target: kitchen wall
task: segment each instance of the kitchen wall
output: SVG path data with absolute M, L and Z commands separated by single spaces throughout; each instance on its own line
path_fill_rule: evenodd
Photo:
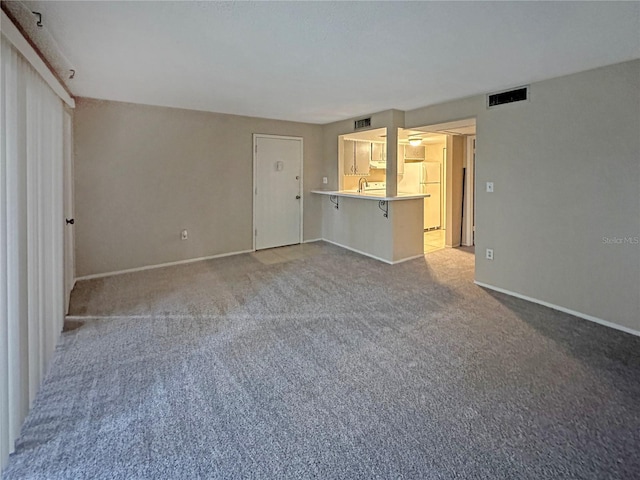
M 330 190 L 339 190 L 339 179 L 342 175 L 342 172 L 338 172 L 338 136 L 354 132 L 354 118 L 336 122 L 334 122 L 323 126 L 323 175 L 328 177 L 328 185 L 323 185 L 323 188 Z M 387 142 L 395 143 L 397 138 L 397 128 L 403 126 L 404 118 L 404 112 L 396 110 L 387 110 L 382 112 L 378 112 L 373 114 L 361 116 L 357 118 L 371 117 L 371 129 L 383 128 L 387 128 Z M 387 157 L 388 167 L 386 171 L 387 179 L 391 174 L 395 175 L 396 171 L 396 150 L 387 148 Z M 392 182 L 387 181 L 387 186 Z M 395 184 L 391 187 L 395 190 Z
M 367 180 L 367 182 L 386 182 L 386 171 L 383 169 L 371 169 L 367 175 L 363 175 Z M 359 179 L 363 176 L 349 176 L 345 175 L 343 179 L 343 190 L 353 190 L 358 188 L 359 184 Z
M 408 128 L 473 117 L 477 118 L 476 185 L 476 281 L 578 313 L 587 318 L 608 322 L 640 333 L 640 134 L 640 59 L 619 64 L 531 84 L 529 101 L 487 109 L 483 95 L 405 112 L 405 124 Z M 494 248 L 495 260 L 484 259 L 485 248 Z M 495 193 L 485 193 L 486 181 L 494 181 Z
M 77 102 L 74 121 L 75 165 L 76 276 L 84 276 L 221 254 L 250 250 L 252 246 L 252 192 L 253 174 L 252 133 L 304 137 L 304 240 L 321 238 L 321 203 L 317 195 L 310 194 L 309 190 L 321 187 L 323 141 L 322 126 L 195 111 L 80 98 Z M 180 241 L 181 229 L 189 230 L 189 240 Z
M 425 158 L 427 161 L 443 163 L 443 150 L 446 146 L 446 141 L 435 143 L 425 143 Z M 443 136 L 443 138 L 447 138 Z
M 376 202 L 363 200 L 343 199 L 339 210 L 334 209 L 327 197 L 323 195 L 322 224 L 322 238 L 326 240 L 357 251 L 364 251 L 384 261 L 392 262 L 405 258 L 400 256 L 415 249 L 422 250 L 422 243 L 417 248 L 413 238 L 415 231 L 403 231 L 406 238 L 400 238 L 394 234 L 388 220 L 381 216 Z M 323 125 L 323 158 L 322 175 L 327 176 L 329 183 L 322 187 L 327 190 L 338 190 L 340 186 L 339 178 L 344 180 L 343 189 L 352 187 L 359 177 L 344 176 L 338 165 L 338 136 L 354 132 L 354 118 Z M 404 112 L 396 110 L 389 110 L 359 117 L 371 117 L 371 129 L 387 128 L 387 144 L 397 144 L 397 128 L 403 126 Z M 385 172 L 385 179 L 387 186 L 387 195 L 395 195 L 389 190 L 395 192 L 397 185 L 389 180 L 397 173 L 396 163 L 397 153 L 395 148 L 387 148 L 387 168 Z M 399 215 L 404 217 L 405 212 L 418 207 L 405 205 L 396 206 L 407 202 L 391 202 L 391 211 L 397 210 Z M 374 181 L 381 176 L 367 179 Z

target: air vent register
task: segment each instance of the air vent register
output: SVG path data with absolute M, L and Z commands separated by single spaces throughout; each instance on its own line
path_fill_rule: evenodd
M 354 128 L 355 130 L 364 128 L 372 126 L 371 125 L 371 117 L 367 118 L 361 119 L 355 121 L 354 124 Z
M 487 107 L 491 108 L 502 105 L 517 102 L 526 101 L 529 97 L 529 86 L 519 87 L 519 88 L 497 93 L 487 95 Z

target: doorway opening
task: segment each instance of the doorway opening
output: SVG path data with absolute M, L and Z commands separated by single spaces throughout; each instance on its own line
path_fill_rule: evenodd
M 398 192 L 430 194 L 425 200 L 423 224 L 424 234 L 424 250 L 425 254 L 444 248 L 473 247 L 475 227 L 475 158 L 476 124 L 475 117 L 457 121 L 398 130 L 399 177 Z

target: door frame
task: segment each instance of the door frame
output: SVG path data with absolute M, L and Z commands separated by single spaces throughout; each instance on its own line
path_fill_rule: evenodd
M 476 135 L 470 135 L 466 137 L 466 181 L 463 187 L 465 190 L 465 206 L 463 214 L 464 218 L 464 234 L 461 244 L 465 246 L 473 246 L 475 242 L 474 237 L 475 201 L 475 149 Z
M 64 218 L 59 220 L 65 222 L 63 226 L 63 272 L 64 294 L 64 313 L 67 314 L 69 310 L 70 296 L 76 282 L 75 259 L 75 224 L 66 224 L 66 219 L 74 219 L 75 212 L 74 203 L 74 173 L 73 150 L 73 120 L 72 113 L 65 109 L 63 113 L 63 210 Z
M 300 181 L 299 192 L 300 196 L 299 211 L 300 220 L 299 243 L 303 244 L 303 231 L 304 227 L 303 223 L 304 215 L 304 141 L 303 137 L 266 134 L 258 134 L 254 133 L 252 136 L 253 168 L 253 176 L 252 195 L 253 199 L 252 206 L 252 250 L 256 252 L 256 219 L 257 185 L 258 181 L 257 168 L 257 147 L 258 139 L 262 138 L 266 138 L 286 140 L 294 140 L 300 142 Z

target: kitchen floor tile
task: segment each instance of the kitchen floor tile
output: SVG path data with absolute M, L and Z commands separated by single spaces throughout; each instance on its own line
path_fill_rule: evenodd
M 441 229 L 439 230 L 432 230 L 424 233 L 424 249 L 425 253 L 427 253 L 438 250 L 443 249 L 445 245 L 445 231 Z

